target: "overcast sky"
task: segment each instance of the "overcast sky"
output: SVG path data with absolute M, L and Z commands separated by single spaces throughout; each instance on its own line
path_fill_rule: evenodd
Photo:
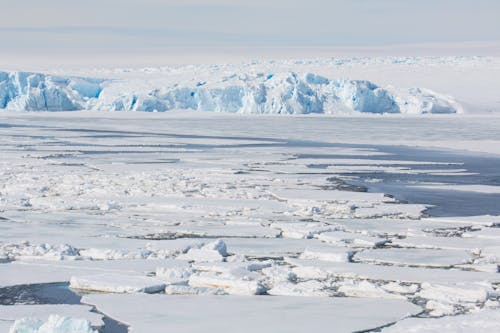
M 143 49 L 176 46 L 249 46 L 253 47 L 350 46 L 367 46 L 405 43 L 448 42 L 500 40 L 500 0 L 494 0 L 167 0 L 0 0 L 3 4 L 0 23 L 0 42 L 3 48 L 18 50 L 29 48 L 61 49 L 76 48 Z

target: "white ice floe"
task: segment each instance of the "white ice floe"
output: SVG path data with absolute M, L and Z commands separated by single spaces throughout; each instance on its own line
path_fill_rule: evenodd
M 421 290 L 417 295 L 423 298 L 450 304 L 456 304 L 473 303 L 473 304 L 486 302 L 489 290 L 492 290 L 491 285 L 489 287 L 484 284 L 474 283 L 462 283 L 443 285 L 426 283 L 422 283 Z
M 445 317 L 437 319 L 433 318 L 409 318 L 398 322 L 394 325 L 383 329 L 382 332 L 387 333 L 427 333 L 450 332 L 482 332 L 480 333 L 494 332 L 498 330 L 498 324 L 500 321 L 500 311 L 496 310 L 484 310 L 477 312 L 450 317 Z
M 391 240 L 383 238 L 373 237 L 357 233 L 350 233 L 339 231 L 333 232 L 325 232 L 320 234 L 315 237 L 322 241 L 339 245 L 343 245 L 355 247 L 379 247 L 391 242 Z
M 240 333 L 263 332 L 276 332 L 277 327 L 284 332 L 302 332 L 311 330 L 315 332 L 331 332 L 333 323 L 335 323 L 335 331 L 340 333 L 366 330 L 376 328 L 420 312 L 420 307 L 403 300 L 383 299 L 295 297 L 279 297 L 211 296 L 197 297 L 134 294 L 108 295 L 85 295 L 82 302 L 95 305 L 98 309 L 114 319 L 130 325 L 130 331 L 157 333 L 168 331 L 180 333 L 192 332 L 201 328 L 209 332 L 230 331 L 237 327 Z
M 341 247 L 337 248 L 338 247 L 329 247 L 317 246 L 315 247 L 310 247 L 306 248 L 299 258 L 302 259 L 314 259 L 326 261 L 339 262 L 349 262 L 351 256 L 353 252 Z
M 353 258 L 356 261 L 383 264 L 405 265 L 410 266 L 437 267 L 450 267 L 471 262 L 473 257 L 466 250 L 447 250 L 425 249 L 399 248 L 390 248 L 388 249 L 370 249 L 361 251 L 356 253 Z
M 75 276 L 70 279 L 70 287 L 76 289 L 102 292 L 125 293 L 154 293 L 162 291 L 165 287 L 165 283 L 160 280 L 149 277 L 117 274 L 98 274 L 100 275 L 84 276 Z
M 324 232 L 338 230 L 339 226 L 322 223 L 316 222 L 296 222 L 292 223 L 274 223 L 269 226 L 275 229 L 281 230 L 282 234 L 282 237 L 286 238 L 299 239 L 311 238 L 316 235 Z

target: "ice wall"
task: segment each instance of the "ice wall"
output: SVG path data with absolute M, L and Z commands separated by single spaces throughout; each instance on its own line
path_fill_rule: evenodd
M 164 111 L 179 109 L 219 112 L 271 114 L 351 113 L 355 112 L 380 114 L 389 113 L 419 114 L 426 113 L 462 113 L 462 107 L 450 97 L 438 94 L 426 89 L 400 89 L 392 87 L 382 88 L 371 82 L 359 80 L 332 80 L 312 73 L 298 74 L 294 73 L 262 74 L 251 75 L 243 74 L 227 78 L 214 78 L 213 82 L 201 82 L 192 86 L 170 82 L 166 77 L 165 82 L 137 80 L 105 80 L 54 76 L 32 73 L 14 72 L 10 73 L 0 72 L 0 109 L 23 111 L 60 111 L 83 110 L 124 111 Z

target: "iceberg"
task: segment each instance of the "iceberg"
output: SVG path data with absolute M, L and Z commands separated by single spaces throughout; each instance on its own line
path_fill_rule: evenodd
M 436 93 L 428 89 L 418 88 L 407 89 L 391 87 L 384 88 L 365 80 L 330 79 L 313 73 L 300 74 L 292 72 L 277 73 L 266 75 L 252 75 L 247 73 L 219 79 L 215 74 L 212 82 L 194 83 L 178 82 L 168 77 L 151 81 L 143 79 L 104 79 L 54 76 L 45 74 L 21 72 L 0 72 L 0 109 L 19 111 L 71 111 L 76 110 L 164 112 L 172 109 L 253 114 L 324 114 L 367 113 L 374 114 L 399 113 L 403 114 L 446 113 L 463 113 L 462 107 L 451 97 Z

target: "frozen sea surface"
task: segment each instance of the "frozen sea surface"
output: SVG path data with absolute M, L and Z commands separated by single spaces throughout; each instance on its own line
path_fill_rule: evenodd
M 483 327 L 490 327 L 499 310 L 500 284 L 499 149 L 498 117 L 375 117 L 371 118 L 291 117 L 220 115 L 205 116 L 186 113 L 158 114 L 80 113 L 67 114 L 1 113 L 0 138 L 0 328 L 8 327 L 29 315 L 27 305 L 37 305 L 37 315 L 45 322 L 51 314 L 93 321 L 94 327 L 106 332 L 198 331 L 200 325 L 217 329 L 235 329 L 236 319 L 247 318 L 241 330 L 290 331 L 313 327 L 319 330 L 357 331 L 418 328 L 434 329 L 434 320 L 442 320 L 454 328 L 469 317 Z M 292 314 L 284 324 L 283 313 Z

